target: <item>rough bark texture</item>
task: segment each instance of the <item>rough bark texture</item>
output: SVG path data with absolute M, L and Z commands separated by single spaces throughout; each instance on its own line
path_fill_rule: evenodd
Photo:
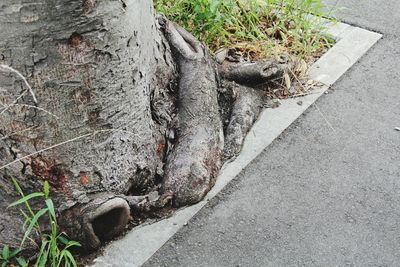
M 237 155 L 250 128 L 260 113 L 264 95 L 261 85 L 282 75 L 287 67 L 282 62 L 271 60 L 248 64 L 216 66 L 206 47 L 184 29 L 162 17 L 156 21 L 151 1 L 145 0 L 24 0 L 4 0 L 0 5 L 0 207 L 3 216 L 0 220 L 0 242 L 16 246 L 23 231 L 20 217 L 15 209 L 6 209 L 7 204 L 17 197 L 10 181 L 11 176 L 16 177 L 26 192 L 41 190 L 42 181 L 46 180 L 51 184 L 61 226 L 72 238 L 81 241 L 86 250 L 97 249 L 101 243 L 121 233 L 132 216 L 136 216 L 136 212 L 162 208 L 168 203 L 178 206 L 192 204 L 201 200 L 214 184 L 223 160 Z M 225 96 L 222 90 L 217 88 L 220 84 L 220 77 L 239 84 Z M 10 66 L 26 77 L 33 90 L 29 90 L 20 75 L 5 66 Z M 223 118 L 225 126 L 226 146 L 224 151 Z
M 104 195 L 125 194 L 129 191 L 140 192 L 152 186 L 157 175 L 161 175 L 170 123 L 173 116 L 174 102 L 171 85 L 176 76 L 175 66 L 167 42 L 157 28 L 151 0 L 106 0 L 102 1 L 88 0 L 31 0 L 25 1 L 5 0 L 0 3 L 0 64 L 9 65 L 23 74 L 32 86 L 37 100 L 36 104 L 19 78 L 14 74 L 6 71 L 0 72 L 1 103 L 0 128 L 0 167 L 18 158 L 69 140 L 74 140 L 11 165 L 6 169 L 17 177 L 28 191 L 37 189 L 37 180 L 48 180 L 57 192 L 55 196 L 60 212 L 79 204 L 88 203 Z M 2 176 L 1 185 L 8 185 L 1 190 L 2 197 L 10 196 L 13 190 L 8 177 Z M 1 240 L 5 240 L 7 233 L 1 232 Z M 0 219 L 3 228 L 9 222 Z

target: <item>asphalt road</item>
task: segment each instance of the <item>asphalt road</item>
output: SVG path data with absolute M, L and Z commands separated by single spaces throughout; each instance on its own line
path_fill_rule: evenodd
M 400 124 L 400 2 L 396 0 L 341 0 L 338 5 L 349 7 L 339 15 L 345 22 L 382 33 L 384 37 L 333 86 L 333 92 L 321 98 L 237 177 L 223 192 L 198 214 L 148 261 L 144 266 L 375 266 L 400 266 L 400 132 L 395 130 Z

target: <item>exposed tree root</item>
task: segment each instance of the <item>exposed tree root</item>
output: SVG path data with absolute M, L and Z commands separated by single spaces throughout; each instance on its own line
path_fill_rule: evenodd
M 225 136 L 224 159 L 231 159 L 239 154 L 243 144 L 245 137 L 258 117 L 262 109 L 263 101 L 263 92 L 260 91 L 253 88 L 242 86 L 238 86 L 236 89 L 236 100 L 233 106 L 231 116 L 229 123 L 225 132 Z
M 284 56 L 278 60 L 271 59 L 252 63 L 224 64 L 217 66 L 208 54 L 207 48 L 188 32 L 178 25 L 161 16 L 159 20 L 163 26 L 164 32 L 174 52 L 180 74 L 178 104 L 178 131 L 177 141 L 172 152 L 168 157 L 162 184 L 163 193 L 172 196 L 174 206 L 181 206 L 195 203 L 201 200 L 214 184 L 223 160 L 234 157 L 240 152 L 245 136 L 258 117 L 262 106 L 264 93 L 256 88 L 275 79 L 282 78 L 288 67 L 288 60 Z M 234 89 L 235 100 L 232 107 L 230 120 L 225 132 L 225 148 L 223 153 L 224 138 L 222 131 L 221 115 L 218 111 L 217 94 L 217 81 L 215 77 L 215 71 L 223 79 L 242 84 Z
M 195 203 L 201 200 L 214 184 L 216 177 L 221 166 L 221 158 L 223 147 L 223 135 L 222 124 L 219 114 L 217 96 L 217 86 L 214 68 L 210 57 L 206 48 L 188 32 L 174 23 L 165 20 L 164 27 L 165 34 L 175 52 L 180 74 L 179 87 L 177 140 L 174 148 L 167 160 L 163 182 L 163 194 L 173 195 L 173 203 L 176 207 Z
M 79 208 L 74 211 L 82 214 L 84 237 L 78 238 L 89 240 L 89 247 L 96 248 L 102 239 L 108 239 L 111 234 L 120 233 L 127 221 L 126 210 L 127 205 L 133 215 L 160 210 L 169 204 L 175 207 L 193 204 L 199 202 L 213 186 L 223 162 L 238 155 L 242 147 L 245 137 L 258 117 L 265 101 L 264 86 L 273 80 L 280 79 L 290 66 L 287 59 L 276 60 L 272 59 L 251 63 L 225 63 L 218 65 L 209 54 L 207 48 L 188 32 L 178 25 L 169 21 L 164 17 L 159 17 L 158 21 L 173 51 L 175 60 L 179 68 L 178 111 L 174 130 L 176 134 L 164 167 L 164 175 L 161 182 L 160 192 L 154 191 L 146 195 L 138 196 L 114 196 L 114 200 L 107 200 L 97 204 L 89 203 L 83 208 Z M 103 220 L 106 228 L 112 228 L 106 214 L 116 216 L 114 228 L 110 234 L 102 235 L 98 232 L 102 229 L 96 221 Z M 217 90 L 222 84 L 229 86 L 223 90 Z M 226 82 L 220 83 L 218 78 L 222 78 Z M 226 120 L 224 128 L 221 120 Z
M 282 77 L 285 71 L 285 68 L 275 60 L 264 60 L 256 62 L 249 62 L 234 64 L 222 64 L 218 69 L 219 74 L 222 78 L 227 80 L 236 82 L 243 85 L 250 86 L 255 86 L 267 83 L 274 79 Z

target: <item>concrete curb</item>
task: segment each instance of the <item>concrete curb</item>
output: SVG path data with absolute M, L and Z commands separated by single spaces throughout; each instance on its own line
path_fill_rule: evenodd
M 281 101 L 280 107 L 275 109 L 267 109 L 263 111 L 260 117 L 246 138 L 241 154 L 233 161 L 224 165 L 217 180 L 216 184 L 203 201 L 195 205 L 179 210 L 170 218 L 151 224 L 144 224 L 134 229 L 121 239 L 113 242 L 107 246 L 103 255 L 94 260 L 93 266 L 101 267 L 106 266 L 141 266 L 201 209 L 206 205 L 209 200 L 215 196 L 292 123 L 311 105 L 337 80 L 353 65 L 380 39 L 382 35 L 343 23 L 330 24 L 327 32 L 336 39 L 337 43 L 312 66 L 309 73 L 311 78 L 324 84 L 307 96 Z M 300 100 L 303 105 L 297 105 Z

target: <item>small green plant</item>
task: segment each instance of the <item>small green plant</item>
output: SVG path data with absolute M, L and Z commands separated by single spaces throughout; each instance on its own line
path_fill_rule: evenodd
M 1 267 L 4 267 L 11 264 L 11 263 L 14 259 L 21 267 L 26 267 L 29 265 L 28 264 L 25 259 L 21 257 L 17 257 L 20 253 L 22 251 L 20 248 L 13 250 L 10 249 L 9 246 L 5 245 L 4 246 L 0 252 L 0 259 Z
M 155 7 L 157 11 L 163 13 L 170 19 L 177 22 L 191 32 L 198 38 L 204 42 L 214 51 L 223 46 L 231 46 L 243 42 L 256 42 L 259 48 L 255 48 L 255 53 L 261 53 L 260 57 L 276 53 L 287 52 L 306 58 L 330 45 L 330 40 L 323 33 L 325 26 L 319 18 L 328 16 L 327 6 L 320 0 L 205 0 L 155 0 Z
M 46 266 L 57 267 L 62 266 L 64 267 L 77 266 L 75 259 L 70 250 L 73 247 L 77 247 L 81 246 L 78 242 L 69 240 L 65 234 L 58 231 L 56 214 L 53 202 L 49 195 L 50 191 L 48 181 L 44 182 L 43 192 L 34 192 L 26 196 L 18 183 L 16 179 L 12 179 L 16 189 L 21 196 L 20 199 L 9 205 L 9 208 L 17 206 L 23 206 L 26 208 L 20 210 L 25 219 L 24 226 L 25 232 L 19 249 L 11 251 L 7 245 L 3 247 L 0 261 L 5 267 L 10 261 L 15 262 L 20 266 L 28 266 L 29 263 L 21 257 L 17 257 L 21 252 L 23 246 L 27 239 L 31 240 L 38 248 L 37 254 L 33 257 L 35 262 L 34 266 L 42 267 Z M 43 198 L 45 206 L 36 212 L 29 202 L 35 198 Z M 47 220 L 43 220 L 49 222 L 51 230 L 48 233 L 42 232 L 42 228 L 39 222 L 39 219 L 45 219 L 47 214 Z M 34 240 L 31 236 L 34 231 L 40 235 L 40 244 L 36 244 Z

